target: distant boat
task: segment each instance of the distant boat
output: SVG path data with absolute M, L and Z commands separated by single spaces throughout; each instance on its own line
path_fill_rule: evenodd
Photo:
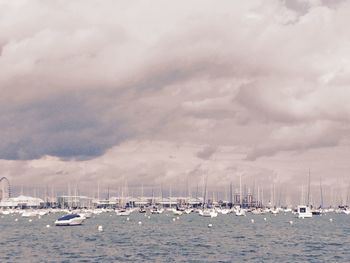
M 240 208 L 236 210 L 235 215 L 238 216 L 246 216 L 245 210 Z
M 194 211 L 193 210 L 192 208 L 186 208 L 184 212 L 187 214 L 189 214 Z
M 311 218 L 312 216 L 313 215 L 309 206 L 301 205 L 300 204 L 297 208 L 297 212 L 298 218 Z
M 34 217 L 38 215 L 39 214 L 35 211 L 31 210 L 27 211 L 25 211 L 22 213 L 22 217 Z
M 69 214 L 64 216 L 63 216 L 56 220 L 55 223 L 56 226 L 70 226 L 81 225 L 83 222 L 85 218 L 80 216 L 79 214 Z
M 345 214 L 348 215 L 350 214 L 350 209 L 348 208 L 345 209 L 341 211 Z
M 142 205 L 139 209 L 139 213 L 146 213 L 146 210 Z
M 299 205 L 297 208 L 297 212 L 298 218 L 311 218 L 313 215 L 310 205 L 310 179 L 311 175 L 310 170 L 309 168 L 308 185 L 307 201 L 307 205 Z M 302 192 L 302 196 L 303 196 L 303 190 Z M 303 198 L 302 199 L 302 201 L 304 201 Z
M 81 211 L 83 212 L 79 213 L 80 216 L 86 219 L 93 217 L 92 216 L 92 212 L 90 211 Z
M 131 210 L 129 209 L 118 209 L 120 210 L 116 210 L 116 214 L 120 216 L 129 216 L 131 214 Z
M 214 210 L 216 209 L 201 209 L 203 210 L 199 210 L 199 215 L 203 216 L 204 217 L 209 217 L 213 218 L 218 216 L 218 213 Z
M 158 208 L 157 206 L 153 206 L 155 207 L 152 207 L 150 211 L 152 215 L 153 214 L 161 214 L 165 211 L 164 210 L 163 208 Z
M 174 215 L 182 215 L 183 213 L 183 211 L 174 209 L 173 212 Z

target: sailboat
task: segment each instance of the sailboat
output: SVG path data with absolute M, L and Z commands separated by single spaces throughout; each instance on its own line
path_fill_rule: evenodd
M 214 208 L 210 208 L 206 207 L 206 200 L 207 184 L 207 179 L 206 177 L 205 185 L 203 201 L 203 205 L 201 210 L 199 210 L 199 215 L 205 217 L 210 217 L 212 218 L 217 217 L 218 213 L 217 212 Z
M 308 186 L 308 194 L 307 199 L 308 197 L 307 205 L 298 205 L 297 208 L 297 212 L 298 218 L 311 218 L 313 216 L 309 202 L 310 202 L 310 169 L 309 169 Z
M 235 215 L 238 216 L 246 216 L 245 210 L 243 208 L 243 202 L 242 185 L 242 174 L 240 174 L 240 195 L 239 193 L 240 197 L 240 204 L 239 206 L 235 206 Z

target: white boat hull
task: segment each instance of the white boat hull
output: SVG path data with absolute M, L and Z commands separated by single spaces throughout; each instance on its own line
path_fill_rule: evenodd
M 55 223 L 56 226 L 70 226 L 81 225 L 83 223 L 84 219 L 85 218 L 78 218 L 80 219 L 68 220 L 64 220 L 60 221 L 56 220 Z

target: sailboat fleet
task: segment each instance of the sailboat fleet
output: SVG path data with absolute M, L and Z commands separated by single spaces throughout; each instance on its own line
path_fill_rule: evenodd
M 243 195 L 242 182 L 242 174 L 239 175 L 239 195 L 235 194 L 233 199 L 232 182 L 230 185 L 230 200 L 227 202 L 213 202 L 214 196 L 210 199 L 208 198 L 207 183 L 207 178 L 205 179 L 203 197 L 189 198 L 180 200 L 172 196 L 171 187 L 168 198 L 163 198 L 163 192 L 161 198 L 156 200 L 152 189 L 152 198 L 145 198 L 142 186 L 142 194 L 137 203 L 129 201 L 127 183 L 121 191 L 121 197 L 118 202 L 111 203 L 108 190 L 108 200 L 99 202 L 94 206 L 88 203 L 88 207 L 78 207 L 79 200 L 76 189 L 75 194 L 71 199 L 62 199 L 65 201 L 61 207 L 46 207 L 21 209 L 21 207 L 11 208 L 0 207 L 0 216 L 19 216 L 23 218 L 38 218 L 55 213 L 59 213 L 62 215 L 53 223 L 58 226 L 70 226 L 83 224 L 85 220 L 92 218 L 100 214 L 113 212 L 117 216 L 124 216 L 128 217 L 135 213 L 145 214 L 145 216 L 153 215 L 180 216 L 184 216 L 192 214 L 197 214 L 202 217 L 213 218 L 232 215 L 239 217 L 250 215 L 254 216 L 270 214 L 276 216 L 291 213 L 296 217 L 301 219 L 310 218 L 317 215 L 321 216 L 328 213 L 341 213 L 345 215 L 350 215 L 350 209 L 346 206 L 335 208 L 323 208 L 323 195 L 322 182 L 320 179 L 320 188 L 321 204 L 318 209 L 313 208 L 310 201 L 310 188 L 311 174 L 309 169 L 307 195 L 305 195 L 303 185 L 302 187 L 300 204 L 295 207 L 284 207 L 276 205 L 275 196 L 275 185 L 273 184 L 271 188 L 271 200 L 267 206 L 262 205 L 263 195 L 262 188 L 257 187 L 257 201 L 253 202 L 253 205 L 247 205 L 247 200 L 249 200 L 249 196 Z M 98 200 L 99 198 L 99 184 L 98 186 Z
M 245 207 L 237 205 L 231 207 L 227 206 L 223 206 L 204 203 L 204 205 L 196 206 L 184 206 L 176 205 L 176 207 L 163 207 L 158 205 L 138 207 L 108 208 L 100 208 L 64 209 L 59 208 L 37 209 L 0 209 L 0 216 L 12 216 L 18 220 L 20 216 L 24 219 L 39 218 L 54 214 L 60 215 L 54 223 L 57 226 L 74 226 L 84 224 L 85 221 L 105 213 L 112 215 L 129 217 L 135 214 L 143 214 L 146 216 L 168 216 L 181 217 L 193 215 L 197 215 L 202 217 L 213 218 L 224 216 L 232 216 L 243 217 L 247 216 L 251 217 L 270 214 L 272 216 L 291 214 L 298 218 L 302 219 L 311 218 L 316 215 L 324 215 L 334 213 L 348 215 L 350 215 L 350 209 L 346 208 L 347 207 L 314 209 L 309 205 L 299 205 L 295 208 L 277 207 Z

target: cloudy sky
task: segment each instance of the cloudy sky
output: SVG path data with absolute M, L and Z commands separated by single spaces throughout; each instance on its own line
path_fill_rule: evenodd
M 13 186 L 42 187 L 54 184 L 56 188 L 66 189 L 67 184 L 79 184 L 79 188 L 92 192 L 98 181 L 101 186 L 116 189 L 126 183 L 131 186 L 160 186 L 181 190 L 194 187 L 208 175 L 209 188 L 224 190 L 231 181 L 236 186 L 241 173 L 246 184 L 264 186 L 267 197 L 273 184 L 283 193 L 283 199 L 299 202 L 302 184 L 306 188 L 309 167 L 311 171 L 313 198 L 319 200 L 319 181 L 322 177 L 327 199 L 345 199 L 349 181 L 348 174 L 350 170 L 350 36 L 348 28 L 350 13 L 350 1 L 261 0 L 241 1 L 156 1 L 30 0 L 0 1 L 0 162 L 2 175 L 9 178 Z

